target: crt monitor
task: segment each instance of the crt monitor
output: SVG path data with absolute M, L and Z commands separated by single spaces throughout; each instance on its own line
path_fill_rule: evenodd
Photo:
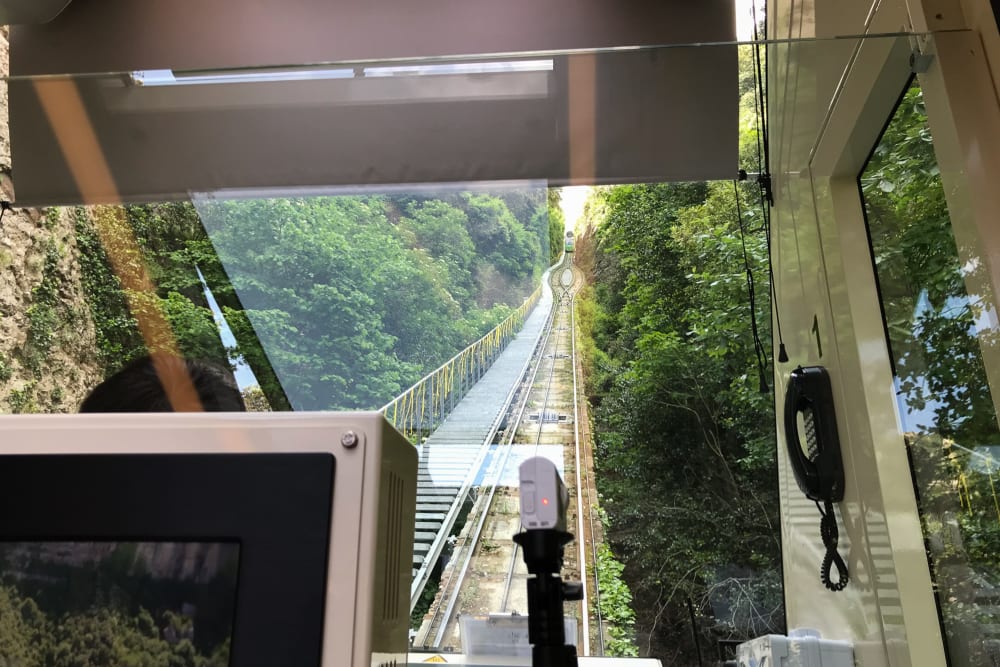
M 88 664 L 200 664 L 206 667 L 300 665 L 365 667 L 406 663 L 417 451 L 377 413 L 238 413 L 117 415 L 0 415 L 0 614 L 17 612 L 17 623 L 5 623 L 0 663 L 31 665 L 57 661 L 59 652 L 89 659 Z

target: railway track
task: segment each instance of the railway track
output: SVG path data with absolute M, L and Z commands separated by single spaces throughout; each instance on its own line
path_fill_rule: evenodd
M 584 586 L 585 603 L 584 608 L 589 614 L 597 641 L 595 647 L 592 642 L 586 645 L 595 649 L 596 656 L 605 655 L 604 627 L 601 609 L 601 596 L 599 579 L 597 526 L 601 520 L 595 522 L 597 491 L 593 473 L 594 469 L 592 448 L 593 444 L 589 428 L 589 419 L 585 401 L 581 401 L 578 378 L 581 371 L 576 352 L 575 300 L 577 292 L 583 285 L 583 274 L 578 270 L 574 270 L 574 286 L 571 299 L 571 332 L 573 367 L 574 444 L 577 478 L 576 489 L 577 493 L 578 521 L 577 543 L 580 547 L 580 560 L 585 564 L 589 562 L 592 576 L 588 579 L 584 570 L 581 575 Z M 580 471 L 586 471 L 585 477 Z M 586 526 L 583 522 L 586 514 Z
M 540 454 L 562 457 L 567 484 L 571 486 L 571 520 L 577 534 L 576 549 L 566 555 L 565 575 L 587 581 L 585 597 L 579 613 L 578 654 L 591 655 L 591 617 L 589 599 L 600 599 L 596 581 L 593 520 L 590 512 L 594 499 L 589 482 L 589 468 L 581 450 L 575 353 L 575 340 L 573 308 L 576 291 L 582 286 L 582 274 L 572 267 L 570 255 L 549 275 L 555 298 L 551 315 L 521 384 L 522 389 L 506 421 L 508 426 L 485 464 L 472 509 L 455 544 L 449 564 L 441 576 L 439 592 L 414 641 L 414 648 L 437 651 L 460 651 L 459 620 L 463 614 L 526 613 L 525 567 L 511 536 L 518 531 L 517 467 L 523 459 Z M 604 654 L 600 630 L 594 648 L 598 654 Z M 598 609 L 594 615 L 597 629 L 602 627 Z M 581 470 L 588 469 L 586 485 Z

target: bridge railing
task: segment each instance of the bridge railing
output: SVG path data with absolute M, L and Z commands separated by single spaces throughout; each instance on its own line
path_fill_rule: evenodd
M 520 330 L 528 314 L 539 300 L 542 289 L 541 284 L 524 302 L 521 306 L 495 328 L 423 378 L 411 388 L 384 406 L 380 410 L 392 424 L 412 442 L 416 444 L 439 426 L 469 390 L 482 376 Z

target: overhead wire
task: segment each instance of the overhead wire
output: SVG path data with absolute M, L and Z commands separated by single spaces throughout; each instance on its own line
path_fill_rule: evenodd
M 779 347 L 777 358 L 778 363 L 786 363 L 789 359 L 783 339 L 774 278 L 773 265 L 770 208 L 773 204 L 773 195 L 770 166 L 770 159 L 766 79 L 766 69 L 762 66 L 760 33 L 756 0 L 751 3 L 754 37 L 754 49 L 753 53 L 755 89 L 754 94 L 756 120 L 758 129 L 756 141 L 758 169 L 759 195 L 768 254 L 768 267 L 769 289 Z M 765 18 L 763 25 L 763 38 L 767 41 L 767 23 Z
M 756 291 L 754 277 L 747 250 L 742 209 L 740 202 L 740 193 L 736 180 L 733 184 L 744 264 L 749 299 L 751 327 L 755 354 L 757 360 L 759 375 L 759 388 L 761 393 L 766 393 L 769 389 L 766 377 L 767 354 L 759 335 L 756 316 Z

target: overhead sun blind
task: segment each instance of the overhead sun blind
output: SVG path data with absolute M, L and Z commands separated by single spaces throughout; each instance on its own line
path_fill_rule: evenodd
M 418 2 L 299 0 L 75 0 L 52 23 L 12 28 L 10 107 L 14 188 L 20 205 L 181 198 L 189 193 L 224 189 L 528 179 L 546 179 L 555 184 L 731 178 L 737 159 L 737 61 L 735 45 L 678 46 L 698 42 L 732 42 L 735 31 L 732 0 L 678 1 L 530 0 L 425 0 Z M 111 175 L 99 185 L 81 178 L 81 143 L 71 140 L 85 122 Z M 82 102 L 82 118 L 52 112 L 67 95 Z M 116 72 L 43 84 L 29 76 Z

